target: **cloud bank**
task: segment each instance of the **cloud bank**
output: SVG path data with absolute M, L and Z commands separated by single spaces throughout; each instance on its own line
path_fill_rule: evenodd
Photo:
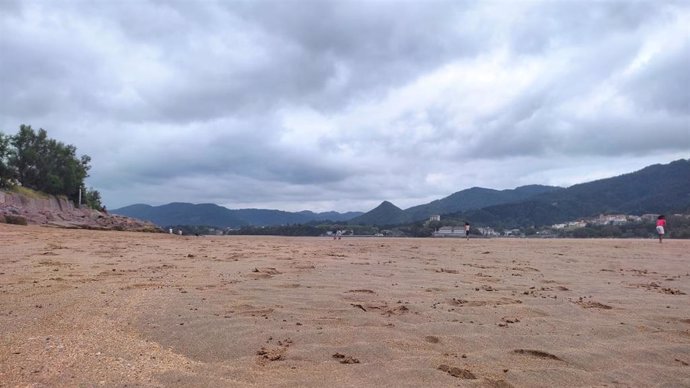
M 68 2 L 0 1 L 0 83 L 3 95 L 0 107 L 0 131 L 14 134 L 21 123 L 48 130 L 49 136 L 73 145 L 93 158 L 89 184 L 98 189 L 110 209 L 134 203 L 213 202 L 233 208 L 256 207 L 290 210 L 368 210 L 386 199 L 406 208 L 474 186 L 509 189 L 526 183 L 569 185 L 690 156 L 690 6 L 685 2 L 421 2 L 272 1 L 222 2 L 206 1 Z

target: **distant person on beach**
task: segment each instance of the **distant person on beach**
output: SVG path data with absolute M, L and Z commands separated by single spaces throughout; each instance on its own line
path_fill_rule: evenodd
M 666 221 L 665 216 L 663 215 L 659 215 L 657 220 L 656 223 L 656 229 L 659 239 L 659 243 L 662 243 L 663 238 L 665 233 Z
M 464 225 L 466 238 L 468 241 L 469 237 L 470 229 L 470 224 L 467 222 L 466 221 Z

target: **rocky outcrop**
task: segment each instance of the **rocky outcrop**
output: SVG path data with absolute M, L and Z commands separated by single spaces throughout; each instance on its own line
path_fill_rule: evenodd
M 64 196 L 45 195 L 37 193 L 25 194 L 16 192 L 0 191 L 0 222 L 27 224 L 34 224 L 67 228 L 138 231 L 157 232 L 161 231 L 157 226 L 149 222 L 123 216 L 111 214 L 84 207 L 78 208 Z

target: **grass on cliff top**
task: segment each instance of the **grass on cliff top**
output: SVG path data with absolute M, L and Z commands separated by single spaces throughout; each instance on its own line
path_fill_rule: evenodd
M 10 188 L 8 191 L 17 193 L 25 196 L 30 198 L 39 199 L 46 199 L 50 197 L 49 195 L 44 193 L 20 186 L 17 185 Z

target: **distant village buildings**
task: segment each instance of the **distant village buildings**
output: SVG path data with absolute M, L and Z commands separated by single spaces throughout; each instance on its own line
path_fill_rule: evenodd
M 350 236 L 354 235 L 354 231 L 351 229 L 341 229 L 343 230 L 326 231 L 325 236 L 335 237 L 346 236 Z
M 480 232 L 482 236 L 491 237 L 496 237 L 501 236 L 501 234 L 495 231 L 493 228 L 489 227 L 477 227 L 476 229 Z
M 507 237 L 524 237 L 524 234 L 521 229 L 516 229 L 518 228 L 514 229 L 508 229 L 503 232 L 503 235 Z
M 628 216 L 623 214 L 605 215 L 601 214 L 596 218 L 590 220 L 591 223 L 597 225 L 620 225 L 624 224 L 628 222 Z
M 658 214 L 644 214 L 640 216 L 623 214 L 601 214 L 595 217 L 588 218 L 556 224 L 550 226 L 540 228 L 530 234 L 540 237 L 557 237 L 556 231 L 561 230 L 567 231 L 582 228 L 593 225 L 623 225 L 629 223 L 651 223 L 657 220 Z M 473 227 L 473 230 L 478 231 L 483 237 L 526 237 L 525 230 L 519 228 L 502 230 L 498 231 L 490 227 L 485 227 Z M 435 237 L 465 237 L 465 233 L 464 226 L 460 225 L 458 226 L 443 226 L 431 234 Z M 441 215 L 432 215 L 427 222 L 440 221 Z
M 551 226 L 554 229 L 560 230 L 569 229 L 573 229 L 585 227 L 587 224 L 587 222 L 583 220 L 579 220 L 577 221 L 573 221 L 565 223 L 555 224 Z
M 443 226 L 433 233 L 433 237 L 465 237 L 465 233 L 464 226 Z
M 647 214 L 640 216 L 621 214 L 611 214 L 607 215 L 601 214 L 596 217 L 563 223 L 555 224 L 550 227 L 553 229 L 561 230 L 566 229 L 574 229 L 586 227 L 588 224 L 595 225 L 621 225 L 632 222 L 651 222 L 655 221 L 658 215 L 654 214 Z

